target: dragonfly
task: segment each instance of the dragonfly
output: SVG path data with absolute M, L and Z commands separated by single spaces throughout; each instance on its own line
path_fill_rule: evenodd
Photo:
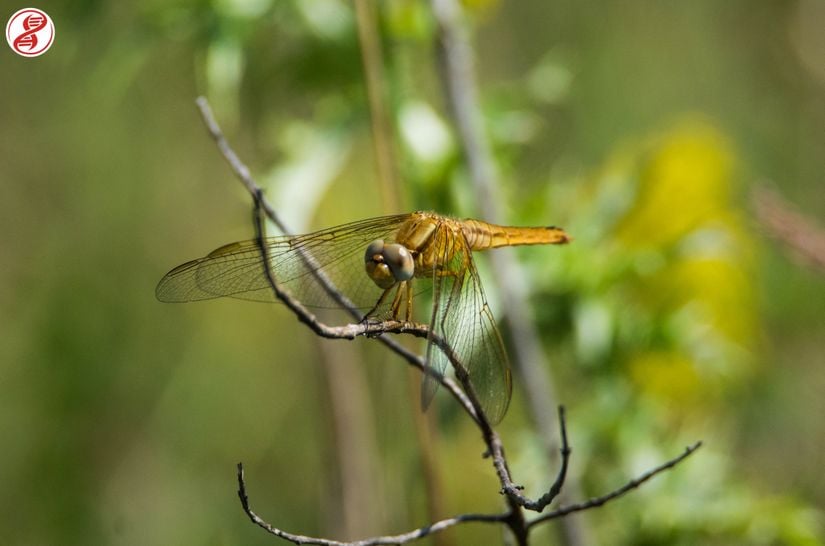
M 255 301 L 278 302 L 269 277 L 307 308 L 354 310 L 362 321 L 413 320 L 416 311 L 428 328 L 425 362 L 432 373 L 425 373 L 421 391 L 422 407 L 429 407 L 439 384 L 437 378 L 445 375 L 452 358 L 465 368 L 474 395 L 491 424 L 496 424 L 505 416 L 512 394 L 512 380 L 508 356 L 486 298 L 472 252 L 517 245 L 567 244 L 572 238 L 560 227 L 507 227 L 472 219 L 458 219 L 431 212 L 419 211 L 362 220 L 301 235 L 268 237 L 223 245 L 202 258 L 184 263 L 168 272 L 157 285 L 156 296 L 162 302 L 187 302 L 227 296 Z M 430 294 L 431 308 L 418 304 L 426 300 L 425 292 Z M 436 342 L 439 337 L 450 349 Z

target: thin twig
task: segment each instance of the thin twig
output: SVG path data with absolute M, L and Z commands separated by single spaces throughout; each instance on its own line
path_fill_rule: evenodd
M 545 494 L 534 500 L 522 494 L 522 487 L 514 483 L 511 478 L 504 453 L 503 446 L 499 437 L 494 431 L 490 430 L 491 437 L 487 442 L 491 450 L 492 458 L 502 486 L 502 492 L 517 506 L 533 511 L 540 512 L 556 498 L 561 491 L 566 479 L 570 456 L 572 451 L 568 443 L 565 410 L 563 406 L 559 406 L 558 415 L 561 439 L 561 465 L 556 479 Z M 485 422 L 478 425 L 485 431 Z
M 372 132 L 372 141 L 384 212 L 397 211 L 399 204 L 398 187 L 391 133 L 391 127 L 385 98 L 383 57 L 380 37 L 376 29 L 378 19 L 376 15 L 372 0 L 354 0 L 356 19 L 364 77 L 368 99 Z
M 244 511 L 251 521 L 271 534 L 299 545 L 308 544 L 322 546 L 363 546 L 396 545 L 404 544 L 444 530 L 458 524 L 474 522 L 487 523 L 499 523 L 504 522 L 510 514 L 464 514 L 445 519 L 403 534 L 388 536 L 381 536 L 350 542 L 344 542 L 293 534 L 277 528 L 266 522 L 251 509 L 245 484 L 243 464 L 239 463 L 237 467 L 238 494 Z
M 532 505 L 525 505 L 525 508 L 541 511 L 555 499 L 560 493 L 566 479 L 571 450 L 568 443 L 566 424 L 565 411 L 564 406 L 559 406 L 558 410 L 559 416 L 559 424 L 561 432 L 561 465 L 556 479 L 548 491 L 538 499 Z
M 240 181 L 245 187 L 250 195 L 254 197 L 259 192 L 261 188 L 253 179 L 249 169 L 240 159 L 229 144 L 214 116 L 208 101 L 205 97 L 199 96 L 195 101 L 208 131 L 218 147 L 220 152 Z M 268 218 L 285 234 L 291 233 L 280 219 L 276 211 L 265 199 L 261 201 Z
M 685 449 L 685 451 L 678 456 L 648 471 L 617 489 L 609 493 L 602 496 L 590 499 L 584 502 L 563 506 L 553 511 L 538 517 L 530 521 L 528 526 L 532 527 L 538 524 L 554 519 L 560 518 L 572 513 L 586 510 L 602 506 L 608 502 L 618 498 L 638 487 L 658 474 L 674 467 L 692 454 L 701 447 L 702 442 L 700 441 Z

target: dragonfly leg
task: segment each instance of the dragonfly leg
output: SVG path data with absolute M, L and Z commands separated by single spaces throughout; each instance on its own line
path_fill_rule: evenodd
M 406 305 L 405 320 L 409 323 L 412 319 L 412 307 L 413 303 L 412 300 L 413 294 L 411 281 L 406 281 L 405 292 L 406 290 Z
M 373 316 L 377 309 L 383 305 L 393 287 L 385 289 L 374 306 L 364 315 L 363 321 L 365 321 L 372 316 Z
M 400 306 L 402 302 L 402 296 L 404 288 L 407 283 L 406 281 L 402 281 L 396 285 L 396 291 L 391 307 L 392 317 L 394 320 L 398 320 L 399 310 L 400 312 Z

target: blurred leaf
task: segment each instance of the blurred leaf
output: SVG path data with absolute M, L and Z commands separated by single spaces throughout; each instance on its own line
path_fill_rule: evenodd
M 263 177 L 264 186 L 272 189 L 271 201 L 278 207 L 282 220 L 295 233 L 302 233 L 308 230 L 315 211 L 337 175 L 339 175 L 349 155 L 351 148 L 351 140 L 347 134 L 333 128 L 322 128 L 314 125 L 296 121 L 284 128 L 281 145 L 286 158 L 277 164 L 270 172 Z
M 208 91 L 208 95 L 214 103 L 220 105 L 228 119 L 237 119 L 237 114 L 239 110 L 239 96 L 241 83 L 244 71 L 245 62 L 241 44 L 233 38 L 225 37 L 212 43 L 208 48 L 206 60 L 206 72 Z
M 411 101 L 401 106 L 399 113 L 399 130 L 404 142 L 409 148 L 417 164 L 430 165 L 442 162 L 450 155 L 455 152 L 455 145 L 445 122 L 428 104 L 418 101 Z
M 341 0 L 300 0 L 294 3 L 307 24 L 310 31 L 322 38 L 329 40 L 340 39 L 351 30 L 354 23 L 351 8 Z
M 525 83 L 527 90 L 535 100 L 550 104 L 559 103 L 566 99 L 570 91 L 573 78 L 573 74 L 558 51 L 550 51 L 535 65 L 528 75 Z

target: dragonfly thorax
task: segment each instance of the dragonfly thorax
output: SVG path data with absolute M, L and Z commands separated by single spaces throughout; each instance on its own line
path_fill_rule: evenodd
M 415 272 L 414 260 L 412 254 L 405 246 L 395 243 L 385 244 L 384 240 L 378 239 L 369 244 L 365 253 L 365 268 L 368 275 L 376 285 L 383 289 L 387 289 L 402 281 L 406 281 L 412 278 Z

